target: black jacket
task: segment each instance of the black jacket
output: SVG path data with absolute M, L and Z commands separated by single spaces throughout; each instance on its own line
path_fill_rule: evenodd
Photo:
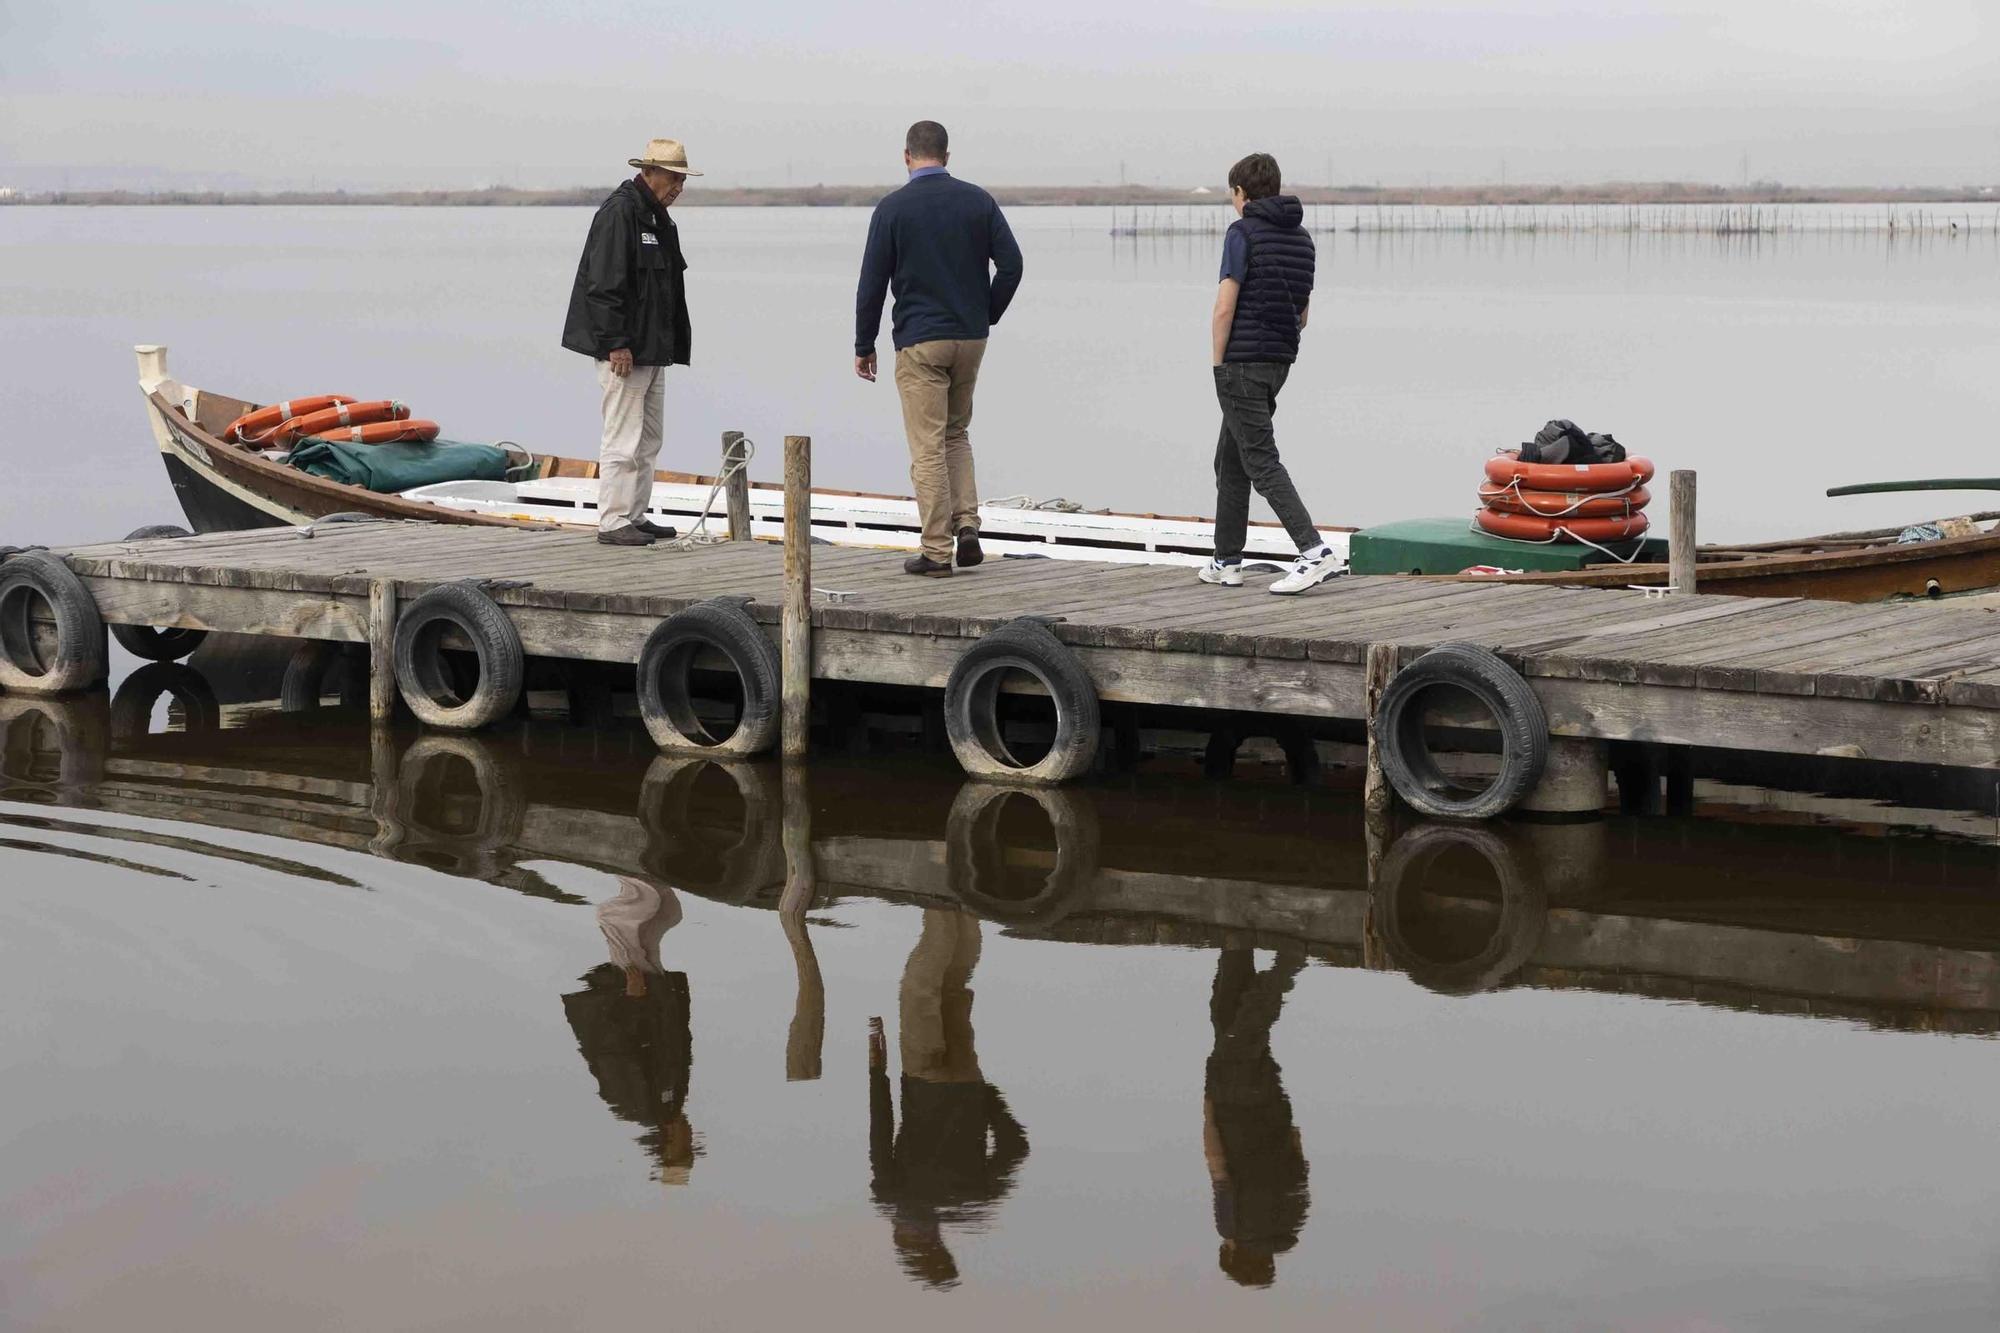
M 1310 234 L 1303 229 L 1303 207 L 1296 197 L 1279 195 L 1251 201 L 1231 229 L 1244 232 L 1249 246 L 1248 273 L 1243 281 L 1224 358 L 1228 362 L 1295 362 L 1299 344 L 1299 316 L 1311 299 L 1315 275 L 1315 248 Z
M 617 350 L 628 349 L 639 367 L 689 363 L 692 334 L 685 297 L 684 262 L 675 225 L 637 179 L 625 181 L 606 199 L 595 214 L 576 273 L 562 339 L 563 347 L 601 361 Z

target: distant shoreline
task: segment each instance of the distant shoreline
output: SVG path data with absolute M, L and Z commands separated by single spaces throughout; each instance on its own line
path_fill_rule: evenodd
M 1475 207 L 1486 206 L 1795 205 L 1812 204 L 1887 205 L 2000 203 L 2000 185 L 1947 188 L 1813 188 L 1755 184 L 1742 188 L 1676 182 L 1616 183 L 1578 186 L 1290 187 L 1304 202 L 1317 205 Z M 612 187 L 608 185 L 542 190 L 495 187 L 478 190 L 398 191 L 43 191 L 0 195 L 0 206 L 313 206 L 486 207 L 596 206 Z M 1019 206 L 1183 206 L 1224 203 L 1223 194 L 1135 186 L 1097 187 L 989 186 L 1001 204 Z M 694 189 L 682 198 L 679 207 L 869 207 L 895 186 L 891 184 L 786 188 Z

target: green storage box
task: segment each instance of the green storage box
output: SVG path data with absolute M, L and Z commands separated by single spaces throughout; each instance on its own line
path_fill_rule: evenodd
M 1411 519 L 1366 529 L 1350 537 L 1350 571 L 1357 575 L 1406 574 L 1453 574 L 1473 565 L 1490 565 L 1512 570 L 1537 571 L 1574 570 L 1613 559 L 1603 551 L 1576 543 L 1533 544 L 1499 539 L 1474 529 L 1468 517 Z M 1649 535 L 1636 541 L 1603 544 L 1620 559 L 1630 558 L 1636 549 L 1638 562 L 1666 561 L 1666 541 Z

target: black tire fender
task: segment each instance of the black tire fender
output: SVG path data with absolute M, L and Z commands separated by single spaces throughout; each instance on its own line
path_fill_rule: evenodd
M 324 640 L 309 640 L 301 643 L 286 662 L 279 695 L 280 711 L 289 714 L 314 712 L 320 709 L 328 676 L 344 665 L 350 673 L 343 696 L 353 693 L 353 673 L 358 672 L 365 692 L 366 666 L 353 645 Z
M 951 669 L 944 695 L 944 715 L 949 742 L 963 769 L 976 779 L 1048 786 L 1066 781 L 1086 772 L 1095 761 L 1102 731 L 1095 684 L 1075 652 L 1058 640 L 1045 621 L 1023 617 L 990 632 L 962 653 Z M 1018 761 L 1005 743 L 997 711 L 1001 683 L 1009 671 L 1022 671 L 1038 679 L 1056 707 L 1056 735 L 1048 753 L 1032 765 Z
M 180 628 L 161 628 L 139 625 L 114 624 L 109 627 L 110 634 L 125 650 L 142 659 L 161 662 L 179 661 L 193 653 L 207 637 L 207 630 Z M 188 530 L 172 524 L 143 526 L 128 534 L 124 540 L 130 541 L 186 538 L 192 535 Z
M 30 550 L 11 555 L 0 566 L 0 690 L 36 696 L 63 694 L 94 687 L 106 677 L 105 628 L 94 598 L 78 576 L 58 557 L 46 551 Z M 52 614 L 53 624 L 42 618 Z
M 519 635 L 507 613 L 475 582 L 442 583 L 414 599 L 397 619 L 393 647 L 394 670 L 399 690 L 414 715 L 424 724 L 446 730 L 467 731 L 486 726 L 510 713 L 523 690 L 525 659 Z M 478 660 L 478 683 L 463 694 L 441 646 L 445 634 L 454 628 L 469 642 Z
M 707 898 L 732 904 L 777 903 L 787 873 L 782 844 L 782 803 L 773 776 L 764 768 L 752 764 L 718 762 L 703 756 L 660 755 L 654 759 L 643 781 L 638 806 L 638 821 L 647 838 L 641 864 L 645 874 Z M 710 775 L 721 775 L 733 784 L 742 808 L 739 824 L 700 818 L 693 804 L 697 785 Z
M 134 671 L 121 682 L 110 703 L 110 726 L 113 739 L 121 741 L 139 740 L 149 734 L 153 710 L 163 695 L 182 708 L 184 734 L 204 734 L 221 730 L 221 706 L 211 682 L 201 673 L 181 663 L 155 662 Z
M 1372 926 L 1390 962 L 1425 988 L 1444 994 L 1464 995 L 1490 990 L 1511 979 L 1541 941 L 1547 922 L 1546 894 L 1539 876 L 1521 861 L 1507 841 L 1490 829 L 1444 823 L 1419 825 L 1401 834 L 1385 854 L 1371 897 Z M 1440 857 L 1455 850 L 1470 852 L 1483 859 L 1497 880 L 1499 899 L 1498 920 L 1482 948 L 1446 956 L 1434 947 L 1427 951 L 1421 930 L 1412 930 L 1422 910 L 1421 896 Z
M 978 915 L 1005 924 L 1045 927 L 1074 911 L 1093 882 L 1099 866 L 1101 834 L 1096 806 L 1086 795 L 1049 788 L 974 782 L 963 785 L 948 814 L 946 832 L 947 884 L 962 903 Z M 1036 891 L 1023 895 L 1008 881 L 1006 847 L 1000 839 L 1000 817 L 1011 801 L 1027 801 L 1039 807 L 1048 820 L 1055 841 L 1054 861 Z
M 1525 798 L 1539 783 L 1547 762 L 1549 743 L 1547 718 L 1541 703 L 1525 680 L 1494 653 L 1471 643 L 1447 643 L 1431 650 L 1393 676 L 1380 699 L 1376 725 L 1384 772 L 1397 793 L 1418 812 L 1434 817 L 1478 820 L 1499 816 Z M 1494 717 L 1502 745 L 1500 772 L 1484 789 L 1469 793 L 1454 785 L 1439 766 L 1424 739 L 1424 695 L 1437 688 L 1456 689 L 1473 697 Z
M 776 743 L 781 723 L 779 650 L 738 599 L 717 598 L 692 605 L 664 619 L 649 636 L 639 656 L 636 671 L 636 693 L 641 716 L 652 739 L 663 750 L 726 758 L 745 758 L 764 753 Z M 722 654 L 740 680 L 743 698 L 741 716 L 729 734 L 717 737 L 697 715 L 687 684 L 695 661 L 704 648 Z

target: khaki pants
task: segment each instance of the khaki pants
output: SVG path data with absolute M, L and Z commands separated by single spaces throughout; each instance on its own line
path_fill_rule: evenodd
M 599 531 L 608 533 L 632 526 L 644 518 L 650 501 L 656 461 L 662 445 L 665 368 L 652 366 L 634 366 L 625 378 L 613 374 L 608 359 L 595 362 L 602 394 L 603 425 L 599 466 Z
M 972 415 L 974 387 L 987 342 L 981 340 L 938 340 L 916 344 L 897 351 L 895 378 L 901 401 L 911 457 L 911 476 L 922 527 L 922 552 L 929 560 L 949 565 L 953 557 L 953 539 L 960 528 L 978 528 L 978 502 L 968 430 Z

